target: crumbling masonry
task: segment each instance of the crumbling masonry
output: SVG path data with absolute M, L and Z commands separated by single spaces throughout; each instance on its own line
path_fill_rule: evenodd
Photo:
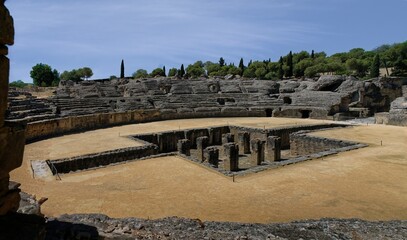
M 8 53 L 8 49 L 7 45 L 13 45 L 14 41 L 14 31 L 13 20 L 8 10 L 4 5 L 4 1 L 0 1 L 0 6 L 0 216 L 8 213 L 17 211 L 20 199 L 19 190 L 19 184 L 9 182 L 9 173 L 13 170 L 21 166 L 25 142 L 24 134 L 25 130 L 23 125 L 12 123 L 5 121 L 5 115 L 7 107 L 8 86 L 9 78 L 10 61 L 7 57 Z

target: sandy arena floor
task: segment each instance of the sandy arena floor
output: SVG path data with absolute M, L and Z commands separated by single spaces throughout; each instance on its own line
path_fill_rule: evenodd
M 30 160 L 40 160 L 53 159 L 137 145 L 123 136 L 138 133 L 228 124 L 264 128 L 286 125 L 323 123 L 323 121 L 313 120 L 274 118 L 217 118 L 211 119 L 176 120 L 124 126 L 59 137 L 27 145 L 24 158 L 23 166 L 11 173 L 11 179 L 21 183 L 23 191 L 49 198 L 42 208 L 45 215 L 58 215 L 66 213 L 102 213 L 114 217 L 128 217 L 159 218 L 169 216 L 196 218 L 203 220 L 246 222 L 279 222 L 303 219 L 316 219 L 324 217 L 349 218 L 358 218 L 374 220 L 407 219 L 407 128 L 379 125 L 359 126 L 345 129 L 322 131 L 314 134 L 321 136 L 368 143 L 369 147 L 340 154 L 326 158 L 314 160 L 237 178 L 233 184 L 232 179 L 178 157 L 168 157 L 152 159 L 71 174 L 62 175 L 62 181 L 33 179 L 29 164 Z

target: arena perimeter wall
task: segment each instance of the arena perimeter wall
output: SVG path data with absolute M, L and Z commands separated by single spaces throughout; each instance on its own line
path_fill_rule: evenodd
M 266 117 L 266 111 L 263 109 L 232 108 L 227 110 L 223 109 L 213 109 L 211 108 L 206 111 L 202 110 L 186 112 L 178 112 L 172 109 L 152 110 L 138 110 L 126 112 L 106 113 L 87 115 L 65 117 L 28 123 L 26 130 L 26 142 L 28 143 L 70 133 L 74 133 L 96 129 L 128 124 L 132 124 L 168 120 L 175 119 L 202 118 L 225 117 Z

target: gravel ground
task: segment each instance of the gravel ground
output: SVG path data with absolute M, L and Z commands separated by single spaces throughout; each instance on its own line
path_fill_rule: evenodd
M 344 220 L 336 219 L 330 219 L 312 220 L 288 223 L 258 224 L 249 224 L 225 222 L 203 222 L 198 219 L 186 219 L 173 217 L 155 220 L 146 220 L 134 218 L 114 219 L 101 214 L 64 215 L 56 219 L 49 219 L 47 225 L 47 239 L 166 239 L 297 239 L 392 239 L 407 239 L 407 221 L 370 222 L 356 219 L 348 219 Z

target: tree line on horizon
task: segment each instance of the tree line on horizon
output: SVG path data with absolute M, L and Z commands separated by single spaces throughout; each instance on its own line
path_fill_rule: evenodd
M 366 51 L 362 48 L 354 48 L 347 52 L 338 53 L 328 56 L 325 52 L 303 51 L 296 53 L 290 52 L 285 56 L 281 56 L 276 62 L 269 59 L 261 61 L 249 61 L 246 65 L 243 58 L 241 58 L 238 65 L 231 63 L 227 63 L 222 56 L 217 63 L 209 61 L 205 62 L 199 61 L 189 65 L 185 68 L 183 64 L 178 68 L 170 68 L 167 73 L 165 66 L 161 68 L 156 68 L 149 73 L 144 69 L 138 69 L 131 76 L 136 79 L 161 76 L 164 77 L 176 77 L 186 79 L 205 77 L 223 77 L 230 75 L 253 79 L 253 78 L 265 80 L 278 80 L 292 78 L 312 78 L 324 74 L 351 75 L 361 79 L 372 78 L 380 76 L 380 69 L 386 69 L 386 75 L 397 76 L 407 76 L 407 42 L 391 44 L 384 44 L 370 51 Z M 58 85 L 60 80 L 72 80 L 77 82 L 89 79 L 93 74 L 92 68 L 86 67 L 65 71 L 60 74 L 56 69 L 52 69 L 50 65 L 39 63 L 32 67 L 30 74 L 34 85 L 45 87 Z M 24 81 L 19 80 L 9 85 L 12 87 L 20 87 L 24 85 Z M 124 78 L 124 61 L 122 60 L 120 68 L 120 78 Z M 115 76 L 111 76 L 110 79 L 118 78 Z
M 209 61 L 205 62 L 199 61 L 188 65 L 185 69 L 183 63 L 179 69 L 172 68 L 166 73 L 165 68 L 156 68 L 150 74 L 144 69 L 139 69 L 131 76 L 136 79 L 142 78 L 162 76 L 185 78 L 212 77 L 224 77 L 227 75 L 238 75 L 247 78 L 252 78 L 268 80 L 280 80 L 286 78 L 300 78 L 305 77 L 312 78 L 324 74 L 351 75 L 361 79 L 379 77 L 381 68 L 387 71 L 386 75 L 397 76 L 407 76 L 407 41 L 390 45 L 386 44 L 376 48 L 370 51 L 366 51 L 362 48 L 354 48 L 347 52 L 339 53 L 328 56 L 325 52 L 303 51 L 297 53 L 289 52 L 286 56 L 282 56 L 276 61 L 271 61 L 271 59 L 260 61 L 249 61 L 246 66 L 242 57 L 237 66 L 233 63 L 227 64 L 222 56 L 217 63 Z

